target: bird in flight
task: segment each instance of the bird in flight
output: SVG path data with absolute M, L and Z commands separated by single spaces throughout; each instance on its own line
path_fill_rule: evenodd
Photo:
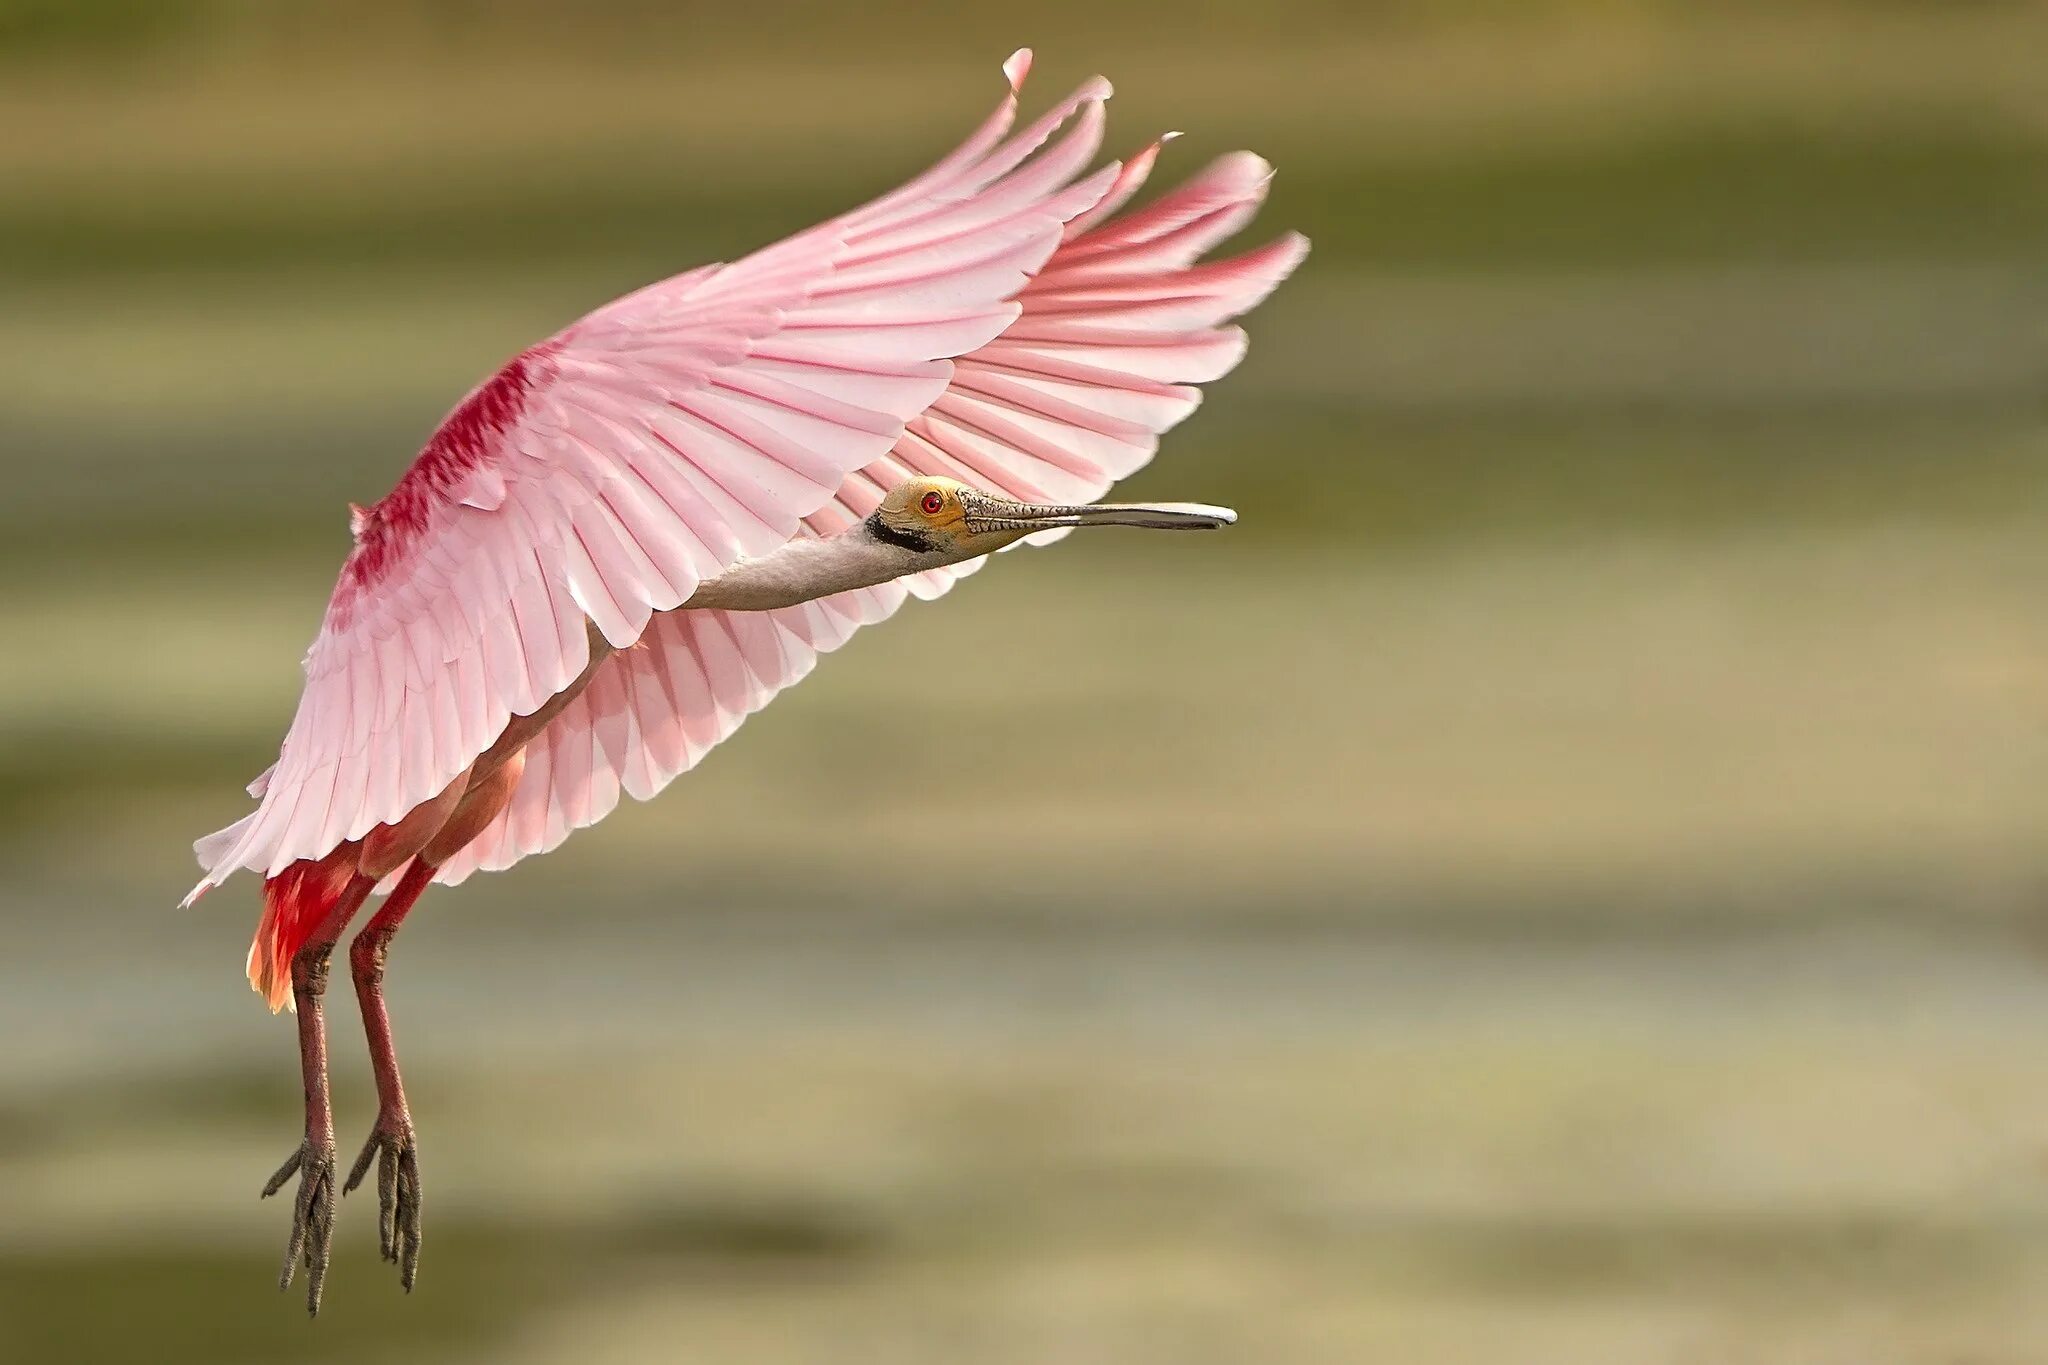
M 647 800 L 860 627 L 942 593 L 994 551 L 1099 526 L 1213 530 L 1235 519 L 1221 506 L 1094 502 L 1151 457 L 1159 440 L 1242 355 L 1246 337 L 1229 321 L 1265 299 L 1308 250 L 1297 233 L 1228 259 L 1201 260 L 1257 213 L 1272 170 L 1251 153 L 1231 153 L 1144 206 L 1125 212 L 1167 139 L 1092 171 L 1110 86 L 1095 78 L 1039 120 L 1010 136 L 1030 52 L 1004 63 L 1010 94 L 962 146 L 893 192 L 742 259 L 689 271 L 613 301 L 515 357 L 456 405 L 388 496 L 352 514 L 352 547 L 304 663 L 306 685 L 275 764 L 248 787 L 258 809 L 194 845 L 205 874 L 186 905 L 242 868 L 263 877 L 263 910 L 247 960 L 248 979 L 273 1010 L 295 1009 L 305 1096 L 304 1138 L 262 1192 L 298 1182 L 280 1289 L 304 1263 L 309 1312 L 321 1306 L 336 1201 L 377 1168 L 381 1252 L 411 1290 L 421 1245 L 419 1156 L 381 984 L 391 938 L 427 886 L 508 867 L 606 816 L 624 793 Z M 375 892 L 385 897 L 347 953 L 380 1103 L 367 1144 L 339 1187 L 322 1012 L 330 956 L 349 923 Z

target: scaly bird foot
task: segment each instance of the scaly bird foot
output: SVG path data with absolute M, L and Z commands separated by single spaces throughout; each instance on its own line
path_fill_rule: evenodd
M 296 1171 L 300 1179 L 294 1206 L 293 1227 L 279 1278 L 279 1290 L 289 1288 L 302 1257 L 307 1271 L 307 1303 L 309 1315 L 318 1315 L 329 1261 L 335 1209 L 335 1154 L 331 1143 L 316 1147 L 309 1138 L 272 1176 L 261 1193 L 265 1199 L 277 1193 Z
M 344 1195 L 354 1191 L 367 1175 L 373 1156 L 377 1159 L 378 1173 L 380 1251 L 384 1259 L 398 1264 L 403 1288 L 409 1293 L 415 1284 L 421 1240 L 421 1190 L 415 1134 L 408 1118 L 386 1119 L 381 1115 L 343 1187 Z

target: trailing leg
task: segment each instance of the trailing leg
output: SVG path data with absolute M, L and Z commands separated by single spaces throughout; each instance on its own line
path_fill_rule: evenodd
M 354 1191 L 376 1162 L 380 1209 L 379 1240 L 383 1257 L 398 1264 L 402 1285 L 409 1293 L 416 1280 L 421 1240 L 421 1187 L 416 1136 L 403 1087 L 382 984 L 392 938 L 442 864 L 473 840 L 503 811 L 523 772 L 524 749 L 514 749 L 503 763 L 461 788 L 444 820 L 418 850 L 385 903 L 350 945 L 350 963 L 378 1091 L 379 1112 L 370 1134 L 344 1185 L 343 1194 Z
M 379 1241 L 382 1258 L 399 1264 L 402 1286 L 409 1292 L 415 1283 L 421 1238 L 421 1196 L 416 1139 L 405 1097 L 382 986 L 389 943 L 404 918 L 432 878 L 437 867 L 421 857 L 414 860 L 380 910 L 355 938 L 350 949 L 351 970 L 369 1048 L 379 1103 L 377 1119 L 342 1191 L 351 1194 L 365 1177 L 374 1157 L 378 1165 Z

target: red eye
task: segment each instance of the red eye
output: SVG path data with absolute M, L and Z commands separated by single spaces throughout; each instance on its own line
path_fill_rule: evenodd
M 944 498 L 938 491 L 933 491 L 925 493 L 919 503 L 923 512 L 928 515 L 936 515 L 944 508 Z

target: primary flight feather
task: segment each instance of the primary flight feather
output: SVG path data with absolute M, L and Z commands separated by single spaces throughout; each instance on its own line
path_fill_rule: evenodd
M 417 1153 L 380 988 L 389 939 L 427 884 L 507 867 L 607 815 L 623 793 L 648 799 L 861 626 L 887 617 L 910 596 L 937 597 L 993 550 L 1095 524 L 1195 530 L 1229 523 L 1228 510 L 1189 504 L 1101 505 L 1093 501 L 1139 466 L 1245 349 L 1233 319 L 1262 300 L 1307 252 L 1296 233 L 1229 259 L 1200 259 L 1254 216 L 1272 172 L 1249 152 L 1228 155 L 1140 209 L 1118 214 L 1147 178 L 1162 144 L 1091 172 L 1110 86 L 1094 79 L 1023 131 L 1008 136 L 1029 57 L 1008 61 L 1009 96 L 965 143 L 921 175 L 867 205 L 730 264 L 701 267 L 621 298 L 522 352 L 458 403 L 390 494 L 353 516 L 354 543 L 305 662 L 306 686 L 275 765 L 249 787 L 257 809 L 195 845 L 205 874 L 187 904 L 243 868 L 263 875 L 265 907 L 249 956 L 248 977 L 273 1008 L 296 1005 L 307 1097 L 306 1139 L 264 1191 L 301 1177 L 281 1285 L 305 1259 L 309 1308 L 317 1312 L 327 1265 L 336 1176 L 320 1006 L 331 948 L 374 890 L 390 893 L 349 954 L 378 1082 L 380 1114 L 346 1189 L 379 1165 L 382 1249 L 411 1287 L 419 1248 Z

